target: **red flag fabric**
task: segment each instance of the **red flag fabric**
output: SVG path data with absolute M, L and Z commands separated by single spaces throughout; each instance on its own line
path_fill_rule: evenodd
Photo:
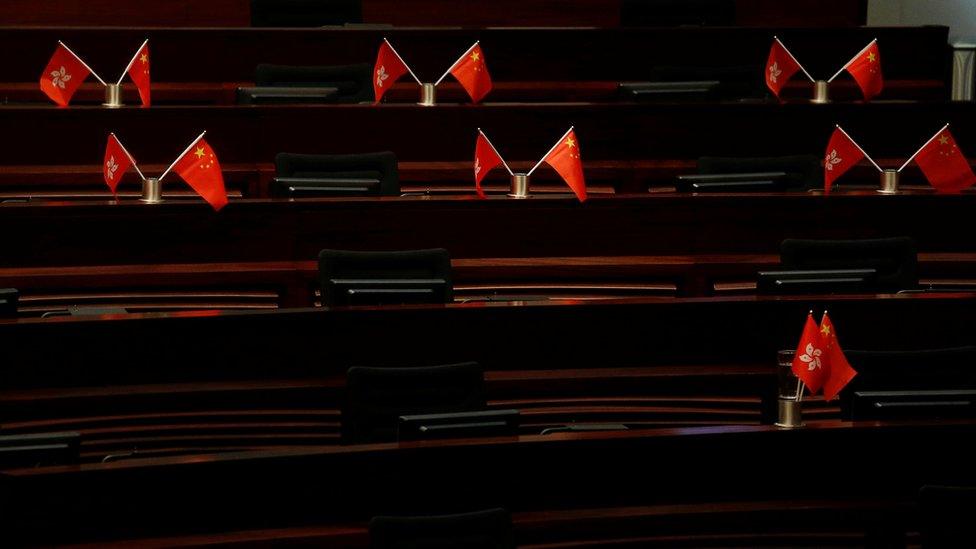
M 52 101 L 61 106 L 67 106 L 74 94 L 91 72 L 81 60 L 63 45 L 60 43 L 40 77 L 40 88 Z
M 124 174 L 134 163 L 128 153 L 113 133 L 109 133 L 108 139 L 105 151 L 103 167 L 103 178 L 114 195 L 116 191 L 119 182 Z
M 141 100 L 143 106 L 150 106 L 151 102 L 150 93 L 151 84 L 150 75 L 150 68 L 149 45 L 147 41 L 139 50 L 134 61 L 128 70 L 128 74 L 137 87 Z
M 810 390 L 814 395 L 823 385 L 825 377 L 823 352 L 824 348 L 819 328 L 815 322 L 811 312 L 808 316 L 793 360 L 792 367 L 793 373 L 802 380 Z
M 765 77 L 767 86 L 778 99 L 782 89 L 790 78 L 800 70 L 800 66 L 795 59 L 788 51 L 779 40 L 774 40 L 769 55 L 766 67 Z
M 379 103 L 385 93 L 400 77 L 409 72 L 408 68 L 394 50 L 388 41 L 384 40 L 380 47 L 374 69 L 374 92 L 375 102 Z
M 492 90 L 492 80 L 485 64 L 484 54 L 479 44 L 475 44 L 471 50 L 449 71 L 458 81 L 466 91 L 474 103 L 479 103 L 485 95 Z
M 844 131 L 837 127 L 832 134 L 827 146 L 824 162 L 824 193 L 829 194 L 834 181 L 864 158 L 864 154 L 861 150 L 848 136 Z
M 865 100 L 869 100 L 880 93 L 883 88 L 883 81 L 879 49 L 876 41 L 873 41 L 870 45 L 855 58 L 846 68 L 861 89 Z
M 489 171 L 504 163 L 502 159 L 483 133 L 479 131 L 478 137 L 476 143 L 474 163 L 474 173 L 476 184 L 476 190 L 479 197 L 486 198 L 481 186 L 482 181 Z
M 228 202 L 220 165 L 214 151 L 204 139 L 200 139 L 174 164 L 174 170 L 203 198 L 216 210 L 220 210 Z
M 976 179 L 968 161 L 957 145 L 948 128 L 944 128 L 921 149 L 914 159 L 931 185 L 941 193 L 958 193 L 963 189 L 973 185 Z
M 822 359 L 825 372 L 825 378 L 823 386 L 824 398 L 829 401 L 836 397 L 840 392 L 857 374 L 848 362 L 838 341 L 835 328 L 826 311 L 825 311 L 820 324 L 821 339 L 824 345 Z
M 573 191 L 581 202 L 587 200 L 587 194 L 578 142 L 574 131 L 570 130 L 566 136 L 545 156 L 544 161 L 555 169 L 555 170 Z

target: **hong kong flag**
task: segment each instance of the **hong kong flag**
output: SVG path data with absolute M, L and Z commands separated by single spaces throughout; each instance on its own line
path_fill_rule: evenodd
M 825 311 L 820 324 L 820 331 L 823 348 L 822 362 L 825 372 L 825 378 L 823 386 L 824 398 L 829 401 L 836 397 L 840 392 L 857 374 L 848 362 L 838 341 L 836 331 L 826 311 Z
M 114 133 L 110 133 L 108 139 L 105 151 L 103 167 L 103 176 L 104 180 L 113 193 L 116 194 L 116 190 L 119 182 L 126 171 L 135 164 L 134 160 L 116 137 Z
M 766 82 L 767 86 L 778 99 L 782 89 L 790 78 L 800 70 L 800 65 L 778 38 L 774 38 L 767 62 L 765 74 Z
M 883 88 L 883 79 L 881 65 L 880 54 L 876 40 L 874 40 L 850 61 L 845 68 L 855 80 L 862 91 L 865 100 L 869 100 L 880 93 Z
M 925 176 L 933 187 L 940 193 L 958 193 L 963 189 L 971 186 L 976 182 L 976 178 L 967 159 L 957 145 L 947 126 L 942 129 L 917 153 L 915 160 Z
M 473 167 L 476 184 L 476 190 L 479 197 L 485 198 L 481 183 L 489 171 L 500 165 L 505 163 L 483 132 L 479 131 L 476 143 L 474 163 Z
M 137 52 L 126 71 L 137 87 L 141 100 L 143 106 L 150 106 L 151 102 L 150 93 L 151 84 L 150 73 L 150 59 L 148 41 L 147 39 Z
M 822 387 L 826 377 L 824 369 L 824 346 L 819 328 L 814 320 L 811 312 L 808 316 L 792 364 L 792 369 L 795 375 L 807 385 L 813 395 Z
M 374 68 L 373 80 L 375 102 L 379 103 L 386 91 L 401 77 L 410 71 L 399 55 L 388 41 L 384 39 L 379 50 Z
M 71 98 L 91 72 L 84 62 L 60 41 L 57 48 L 40 77 L 40 89 L 53 101 L 60 106 L 67 106 L 70 102 Z
M 572 127 L 550 151 L 543 160 L 552 167 L 560 175 L 581 202 L 587 200 L 587 194 L 578 142 L 573 129 Z
M 474 103 L 478 103 L 492 90 L 492 80 L 485 64 L 484 55 L 479 43 L 476 42 L 455 64 L 449 71 L 458 81 L 466 91 Z
M 216 210 L 220 210 L 228 202 L 221 168 L 212 147 L 201 137 L 176 161 L 173 168 L 194 190 Z
M 824 162 L 824 190 L 828 195 L 835 180 L 863 159 L 865 155 L 858 145 L 838 126 L 834 130 L 827 147 Z

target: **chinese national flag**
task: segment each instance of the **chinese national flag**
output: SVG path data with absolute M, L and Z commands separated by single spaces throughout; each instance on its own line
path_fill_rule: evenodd
M 504 163 L 502 159 L 483 133 L 479 131 L 478 137 L 476 143 L 474 163 L 474 172 L 476 184 L 476 188 L 478 196 L 484 198 L 485 196 L 481 186 L 482 181 L 489 171 Z
M 778 39 L 774 39 L 769 55 L 767 63 L 765 76 L 767 86 L 778 99 L 782 89 L 786 83 L 796 72 L 800 70 L 800 66 L 795 59 L 788 51 Z
M 573 191 L 581 202 L 587 200 L 587 194 L 578 142 L 572 128 L 548 154 L 544 159 L 562 178 Z
M 400 77 L 409 72 L 407 67 L 385 38 L 380 47 L 374 69 L 374 92 L 375 102 L 379 103 L 385 93 Z
M 948 128 L 944 128 L 929 141 L 915 157 L 915 161 L 932 186 L 942 193 L 957 193 L 976 182 L 976 178 L 966 158 L 958 147 Z
M 848 136 L 848 135 L 838 127 L 834 130 L 827 147 L 824 162 L 824 175 L 825 193 L 829 194 L 834 181 L 864 158 L 864 154 L 861 150 Z
M 60 43 L 40 77 L 40 89 L 53 101 L 60 106 L 67 106 L 74 94 L 91 72 L 80 59 L 63 45 Z
M 883 88 L 883 80 L 881 68 L 880 55 L 876 40 L 872 43 L 853 60 L 849 64 L 846 69 L 855 80 L 862 91 L 865 100 L 869 100 L 880 93 Z
M 464 57 L 454 65 L 450 72 L 458 81 L 466 91 L 474 103 L 479 103 L 485 95 L 491 91 L 492 83 L 490 75 L 485 64 L 484 56 L 480 45 L 476 43 Z
M 826 376 L 823 363 L 824 359 L 823 355 L 824 347 L 820 331 L 811 314 L 807 317 L 805 326 L 792 363 L 792 370 L 806 385 L 814 395 L 822 387 Z
M 128 74 L 137 87 L 143 106 L 150 106 L 150 67 L 149 46 L 147 41 L 140 49 L 128 70 Z
M 827 313 L 825 311 L 820 324 L 821 338 L 824 346 L 822 360 L 826 374 L 823 386 L 824 398 L 829 401 L 836 397 L 840 392 L 857 374 L 847 360 L 839 344 L 835 329 Z
M 203 198 L 216 210 L 220 210 L 228 202 L 221 170 L 218 160 L 213 150 L 204 139 L 200 139 L 174 164 L 174 170 Z
M 113 133 L 110 133 L 108 139 L 105 151 L 103 167 L 103 176 L 106 183 L 114 195 L 116 191 L 119 182 L 124 174 L 134 163 L 132 158 Z

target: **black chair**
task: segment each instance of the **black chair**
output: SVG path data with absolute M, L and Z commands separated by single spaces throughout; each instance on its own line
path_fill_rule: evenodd
M 348 23 L 362 23 L 362 11 L 361 0 L 251 0 L 251 26 L 256 27 L 317 27 L 329 25 L 342 25 Z
M 0 288 L 0 317 L 9 316 L 16 316 L 18 311 L 19 291 L 14 288 Z
M 621 25 L 631 27 L 638 26 L 651 27 L 674 26 L 732 26 L 735 22 L 735 0 L 623 0 L 621 7 Z
M 449 515 L 410 517 L 379 516 L 372 519 L 369 524 L 370 544 L 371 549 L 515 549 L 515 545 L 510 514 L 504 509 L 499 508 L 482 511 Z
M 359 304 L 436 303 L 448 303 L 453 301 L 453 288 L 450 257 L 446 249 L 366 252 L 324 249 L 319 253 L 319 272 L 321 287 L 321 301 L 324 306 Z M 356 288 L 363 288 L 363 295 L 350 294 Z M 388 291 L 372 294 L 368 292 L 370 288 Z M 412 290 L 429 290 L 424 292 L 416 292 Z
M 918 285 L 916 244 L 913 239 L 904 237 L 894 238 L 855 240 L 817 240 L 787 239 L 781 243 L 781 267 L 790 270 L 871 269 L 875 269 L 877 273 L 873 280 L 876 291 L 895 291 L 915 289 Z
M 359 64 L 335 66 L 301 66 L 266 64 L 259 64 L 255 71 L 255 85 L 259 87 L 282 87 L 310 88 L 314 87 L 333 88 L 337 91 L 328 102 L 345 103 L 373 102 L 374 96 L 372 81 L 372 64 Z
M 819 158 L 813 155 L 796 155 L 792 156 L 768 157 L 699 157 L 698 162 L 698 173 L 703 175 L 772 172 L 782 172 L 786 174 L 784 181 L 785 187 L 791 189 L 809 189 L 821 187 L 823 182 L 823 170 Z
M 0 436 L 0 467 L 34 467 L 42 465 L 64 465 L 78 463 L 79 459 L 80 443 L 81 435 L 76 432 L 60 432 L 54 433 L 5 435 Z
M 483 410 L 486 406 L 483 371 L 476 362 L 436 366 L 383 368 L 373 367 L 351 367 L 347 373 L 345 402 L 342 412 L 342 440 L 346 444 L 392 441 L 397 439 L 397 425 L 399 416 L 426 413 L 447 413 Z
M 976 487 L 926 485 L 919 490 L 919 505 L 921 518 L 920 529 L 922 547 L 926 549 L 937 549 L 969 547 L 976 547 L 976 531 L 973 527 L 973 520 L 976 515 Z
M 310 196 L 344 196 L 369 195 L 396 196 L 400 194 L 397 159 L 394 153 L 390 152 L 343 155 L 320 155 L 281 153 L 275 157 L 276 177 L 271 183 L 270 190 L 273 196 L 305 197 Z

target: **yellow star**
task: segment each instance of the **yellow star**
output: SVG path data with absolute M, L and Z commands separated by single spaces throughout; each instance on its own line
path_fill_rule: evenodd
M 479 61 L 480 57 L 480 53 L 478 52 L 472 52 L 471 56 L 470 56 L 472 60 L 476 62 Z
M 202 147 L 198 147 L 193 153 L 197 155 L 198 159 L 201 158 L 205 155 L 204 148 Z
M 943 134 L 939 137 L 939 141 L 941 145 L 946 145 L 950 142 L 947 136 Z
M 567 147 L 572 148 L 576 146 L 575 143 L 575 141 L 570 137 L 568 137 L 566 142 L 565 143 Z
M 874 52 L 869 52 L 868 57 L 869 62 L 874 63 L 876 59 L 876 54 L 875 56 Z
M 825 337 L 830 335 L 830 326 L 827 324 L 825 324 L 821 326 L 821 331 Z
M 142 54 L 140 58 L 140 60 L 143 64 L 148 63 L 148 55 L 146 54 Z

